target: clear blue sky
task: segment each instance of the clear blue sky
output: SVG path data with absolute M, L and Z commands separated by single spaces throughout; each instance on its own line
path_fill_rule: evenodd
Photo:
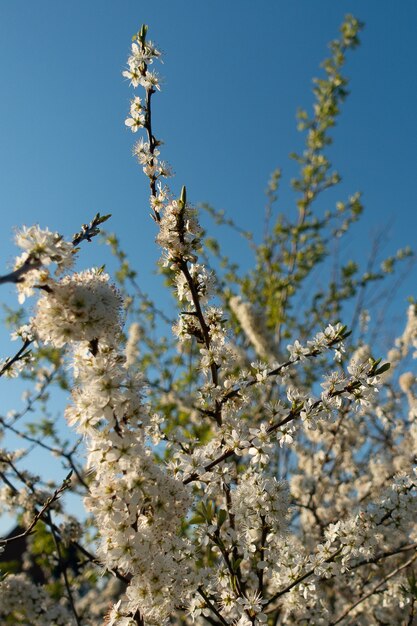
M 271 171 L 281 165 L 284 175 L 280 207 L 292 211 L 291 194 L 284 191 L 293 172 L 287 153 L 302 148 L 302 137 L 295 131 L 296 106 L 311 106 L 311 82 L 345 13 L 351 12 L 366 23 L 361 46 L 349 59 L 347 67 L 352 94 L 344 106 L 331 151 L 333 162 L 344 178 L 338 194 L 341 200 L 357 190 L 362 191 L 367 213 L 349 244 L 352 254 L 365 256 L 371 237 L 382 225 L 391 224 L 387 254 L 406 244 L 414 246 L 417 229 L 416 185 L 417 163 L 417 39 L 417 3 L 413 0 L 354 0 L 237 0 L 183 1 L 48 0 L 0 2 L 0 59 L 2 80 L 0 154 L 1 266 L 4 270 L 15 254 L 11 240 L 13 227 L 37 222 L 69 236 L 98 211 L 113 214 L 110 229 L 116 231 L 138 270 L 142 287 L 159 296 L 152 271 L 159 254 L 154 244 L 155 226 L 149 217 L 147 183 L 131 155 L 134 136 L 123 126 L 132 91 L 121 75 L 129 51 L 131 36 L 144 21 L 150 26 L 150 36 L 164 52 L 163 91 L 155 97 L 154 126 L 156 135 L 164 140 L 163 155 L 175 168 L 174 191 L 186 183 L 192 203 L 206 201 L 227 211 L 241 226 L 261 232 L 265 185 Z M 82 247 L 81 266 L 106 262 L 103 248 L 96 243 Z M 241 248 L 223 236 L 230 256 L 241 254 Z M 415 276 L 411 276 L 402 294 L 415 292 Z M 8 355 L 10 348 L 7 341 L 1 350 Z M 14 290 L 3 288 L 5 297 Z
M 366 23 L 361 46 L 350 58 L 347 67 L 352 92 L 336 131 L 331 155 L 344 180 L 339 197 L 361 189 L 368 212 L 360 230 L 368 235 L 376 228 L 391 220 L 392 249 L 403 243 L 413 244 L 417 225 L 416 208 L 417 68 L 417 4 L 412 0 L 372 0 L 362 1 L 304 0 L 169 1 L 51 0 L 37 2 L 15 0 L 0 4 L 0 57 L 2 80 L 0 162 L 0 208 L 2 219 L 1 266 L 12 258 L 11 233 L 13 226 L 38 222 L 69 235 L 97 211 L 113 213 L 110 228 L 117 232 L 137 263 L 145 288 L 158 253 L 153 243 L 155 230 L 147 209 L 147 189 L 143 175 L 130 155 L 134 137 L 123 125 L 131 91 L 121 75 L 129 49 L 131 36 L 143 21 L 150 25 L 150 35 L 165 52 L 163 92 L 155 97 L 155 133 L 167 142 L 162 151 L 176 172 L 175 189 L 186 183 L 192 202 L 207 201 L 219 208 L 224 208 L 247 228 L 262 223 L 265 184 L 273 167 L 283 166 L 285 187 L 292 170 L 286 154 L 302 146 L 300 135 L 296 132 L 294 114 L 298 105 L 310 106 L 311 81 L 345 13 L 352 12 Z M 90 249 L 83 258 L 102 263 L 103 251 Z M 281 207 L 291 209 L 290 196 L 283 191 Z

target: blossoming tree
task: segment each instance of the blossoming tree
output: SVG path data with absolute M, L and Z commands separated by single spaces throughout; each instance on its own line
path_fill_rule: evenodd
M 256 261 L 251 271 L 240 270 L 224 256 L 218 243 L 203 232 L 196 209 L 189 202 L 185 187 L 177 197 L 165 183 L 170 169 L 160 158 L 162 142 L 155 133 L 151 100 L 160 88 L 157 74 L 149 68 L 161 57 L 144 26 L 134 37 L 125 75 L 136 90 L 125 125 L 140 136 L 133 150 L 149 182 L 151 210 L 162 255 L 160 266 L 177 301 L 178 314 L 159 308 L 138 286 L 135 274 L 115 235 L 103 234 L 120 264 L 115 285 L 101 267 L 75 273 L 71 268 L 85 241 L 92 241 L 108 217 L 98 215 L 68 242 L 56 233 L 33 226 L 19 231 L 15 242 L 22 251 L 12 271 L 0 278 L 0 283 L 15 282 L 20 302 L 37 297 L 33 318 L 15 331 L 22 344 L 15 355 L 2 362 L 0 376 L 19 375 L 34 385 L 24 410 L 1 419 L 2 433 L 17 433 L 28 446 L 20 451 L 0 450 L 1 507 L 18 518 L 20 533 L 0 540 L 4 555 L 16 541 L 25 539 L 26 556 L 18 572 L 6 561 L 1 565 L 1 624 L 116 625 L 210 624 L 244 626 L 266 624 L 413 624 L 417 594 L 414 563 L 417 559 L 415 458 L 417 437 L 416 375 L 407 370 L 410 350 L 417 346 L 417 307 L 410 303 L 405 329 L 386 354 L 375 355 L 369 341 L 366 295 L 369 285 L 391 273 L 396 264 L 411 255 L 406 249 L 385 260 L 379 271 L 370 266 L 364 274 L 354 262 L 339 267 L 324 289 L 316 286 L 313 273 L 319 266 L 325 274 L 333 238 L 343 237 L 362 212 L 359 193 L 321 215 L 315 213 L 316 199 L 340 181 L 326 156 L 332 128 L 348 90 L 342 71 L 346 53 L 358 45 L 359 21 L 348 15 L 324 65 L 324 77 L 315 81 L 313 115 L 299 112 L 299 127 L 306 135 L 305 151 L 293 156 L 301 170 L 293 185 L 298 197 L 294 221 L 272 214 L 281 172 L 274 171 L 269 185 L 265 234 L 261 244 L 245 234 Z M 79 438 L 74 442 L 50 419 L 25 423 L 27 412 L 47 400 L 48 389 L 55 384 L 72 391 L 64 418 Z M 36 445 L 58 457 L 69 473 L 61 484 L 20 469 L 20 462 Z M 87 516 L 77 519 L 65 506 L 64 491 L 82 497 Z M 206 206 L 217 222 L 238 229 L 232 220 Z M 43 582 L 36 582 L 30 572 L 36 562 Z

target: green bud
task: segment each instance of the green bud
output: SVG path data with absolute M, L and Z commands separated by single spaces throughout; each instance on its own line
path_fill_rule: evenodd
M 181 202 L 184 207 L 186 203 L 186 188 L 187 187 L 183 186 L 181 192 L 180 198 L 180 202 Z

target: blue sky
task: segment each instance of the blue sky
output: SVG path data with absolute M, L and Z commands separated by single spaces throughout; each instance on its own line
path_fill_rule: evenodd
M 117 233 L 138 271 L 140 285 L 158 298 L 161 289 L 152 272 L 159 253 L 154 243 L 155 227 L 149 216 L 147 182 L 131 155 L 134 136 L 123 126 L 132 93 L 122 75 L 133 34 L 143 22 L 149 25 L 149 35 L 165 53 L 163 66 L 158 69 L 164 78 L 162 92 L 154 98 L 154 130 L 165 142 L 162 154 L 172 165 L 177 175 L 171 185 L 177 193 L 185 183 L 192 203 L 207 202 L 225 211 L 245 228 L 261 233 L 265 200 L 264 191 L 270 172 L 279 165 L 284 170 L 280 209 L 293 211 L 292 195 L 286 190 L 294 170 L 287 153 L 302 149 L 302 138 L 296 130 L 295 113 L 298 106 L 309 108 L 311 101 L 311 81 L 327 51 L 327 43 L 335 37 L 344 15 L 350 12 L 366 23 L 361 47 L 349 57 L 347 68 L 351 91 L 334 134 L 335 143 L 330 152 L 334 164 L 344 178 L 338 196 L 341 200 L 360 189 L 367 212 L 349 243 L 348 252 L 365 259 L 372 237 L 381 227 L 389 226 L 387 254 L 406 244 L 416 247 L 417 99 L 417 42 L 416 38 L 417 2 L 406 0 L 394 3 L 390 0 L 285 0 L 185 1 L 43 0 L 38 2 L 16 0 L 0 3 L 0 57 L 2 84 L 0 103 L 0 211 L 2 226 L 1 266 L 5 270 L 15 254 L 12 238 L 13 227 L 37 222 L 69 237 L 97 212 L 113 214 L 109 228 Z M 101 264 L 110 258 L 98 243 L 82 247 L 81 265 Z M 410 276 L 396 303 L 401 312 L 406 294 L 416 294 L 415 275 Z M 230 256 L 242 256 L 242 248 L 228 236 L 221 236 Z M 2 294 L 10 300 L 13 289 L 5 287 Z M 6 355 L 9 349 L 7 342 L 3 346 Z
M 114 214 L 110 225 L 133 256 L 146 289 L 157 253 L 154 244 L 155 227 L 148 217 L 146 181 L 130 154 L 134 138 L 123 124 L 131 92 L 121 75 L 129 49 L 130 38 L 143 21 L 149 24 L 151 36 L 164 51 L 163 92 L 155 98 L 154 122 L 156 134 L 166 142 L 162 153 L 175 168 L 174 190 L 186 183 L 189 197 L 194 203 L 205 201 L 226 210 L 242 225 L 260 230 L 263 214 L 265 185 L 272 168 L 282 166 L 284 175 L 281 208 L 292 211 L 291 196 L 284 191 L 293 168 L 286 155 L 303 145 L 295 127 L 295 109 L 311 105 L 311 80 L 326 52 L 327 42 L 334 37 L 345 13 L 352 12 L 366 23 L 361 47 L 350 57 L 347 68 L 352 90 L 335 133 L 335 144 L 330 153 L 344 180 L 339 197 L 362 190 L 367 214 L 356 236 L 360 239 L 385 223 L 391 223 L 392 249 L 401 244 L 412 244 L 417 225 L 416 194 L 417 81 L 415 81 L 417 4 L 410 0 L 394 4 L 389 0 L 348 1 L 316 0 L 200 2 L 83 0 L 34 2 L 16 0 L 0 4 L 0 55 L 2 71 L 0 166 L 0 208 L 2 219 L 2 266 L 12 259 L 11 233 L 14 226 L 36 222 L 70 235 L 97 211 Z M 82 255 L 86 262 L 103 262 L 103 250 L 96 245 Z

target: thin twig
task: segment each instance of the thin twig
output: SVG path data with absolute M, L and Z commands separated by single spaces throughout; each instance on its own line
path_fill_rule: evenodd
M 207 595 L 204 591 L 200 585 L 197 590 L 206 603 L 207 605 L 220 621 L 223 626 L 229 626 L 229 625 L 215 606 L 214 604 Z
M 70 485 L 71 475 L 72 477 L 72 470 L 66 477 L 59 488 L 57 488 L 51 496 L 47 500 L 40 510 L 36 514 L 32 521 L 28 527 L 25 531 L 17 535 L 12 536 L 12 537 L 0 540 L 0 544 L 4 545 L 25 537 L 29 535 L 32 531 L 36 524 L 44 515 L 50 507 L 59 497 Z
M 50 522 L 50 526 L 53 538 L 57 553 L 59 563 L 61 571 L 63 576 L 66 589 L 70 605 L 76 622 L 78 626 L 81 626 L 81 622 L 77 613 L 67 573 L 67 567 L 64 561 L 60 545 L 60 539 L 57 537 L 52 520 L 51 512 L 49 510 L 47 513 Z
M 336 620 L 330 623 L 329 626 L 334 626 L 342 621 L 351 611 L 370 597 L 382 586 L 389 580 L 394 577 L 403 570 L 410 566 L 417 558 L 417 551 L 414 555 L 403 564 L 392 571 L 386 576 L 376 585 L 368 592 L 362 596 L 356 601 L 352 604 L 344 611 L 339 616 Z
M 202 473 L 205 473 L 210 471 L 220 463 L 229 458 L 235 454 L 235 448 L 227 448 L 221 455 L 206 465 L 204 467 L 203 472 L 200 473 L 194 472 L 182 481 L 184 485 L 194 482 L 199 479 Z M 271 434 L 280 428 L 286 425 L 292 421 L 299 418 L 304 405 L 303 404 L 290 410 L 286 417 L 279 421 L 271 425 L 266 429 L 268 434 Z M 350 381 L 343 389 L 329 393 L 329 398 L 336 397 L 353 391 L 357 385 L 356 381 Z M 322 400 L 318 400 L 311 405 L 310 409 L 313 410 L 317 409 L 323 402 Z M 249 440 L 250 444 L 256 436 Z
M 6 371 L 7 371 L 18 361 L 23 359 L 28 356 L 30 352 L 25 353 L 26 349 L 33 343 L 33 340 L 25 339 L 21 347 L 13 357 L 8 359 L 0 370 L 0 377 L 4 375 Z

